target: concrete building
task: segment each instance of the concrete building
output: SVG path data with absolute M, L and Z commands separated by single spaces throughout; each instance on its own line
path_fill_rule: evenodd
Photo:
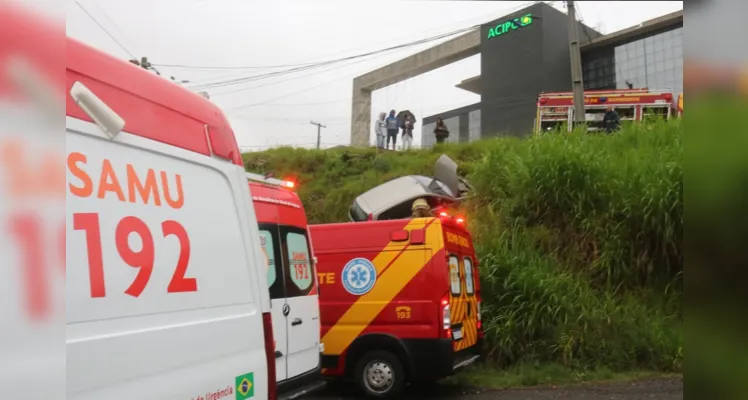
M 536 102 L 539 92 L 571 91 L 571 75 L 568 32 L 568 18 L 566 14 L 544 3 L 539 3 L 486 24 L 481 28 L 356 78 L 353 85 L 351 143 L 355 146 L 367 146 L 371 139 L 371 91 L 384 87 L 477 54 L 481 54 L 481 75 L 463 80 L 456 87 L 481 95 L 481 102 L 438 114 L 450 128 L 449 142 L 466 142 L 492 136 L 521 136 L 531 133 L 536 111 Z M 668 89 L 681 93 L 683 80 L 682 45 L 683 12 L 678 11 L 608 35 L 602 34 L 578 22 L 585 89 L 603 89 L 626 88 L 630 85 L 636 88 Z M 433 130 L 436 114 L 422 119 L 422 146 L 432 146 L 435 140 Z

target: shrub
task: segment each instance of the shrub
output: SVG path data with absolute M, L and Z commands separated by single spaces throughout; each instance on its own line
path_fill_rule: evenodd
M 434 161 L 443 151 L 455 160 L 476 189 L 474 195 L 464 206 L 479 257 L 486 336 L 490 360 L 501 366 L 537 361 L 558 363 L 574 367 L 603 366 L 612 370 L 642 368 L 680 372 L 683 358 L 682 316 L 683 232 L 683 209 L 682 122 L 628 125 L 617 135 L 552 134 L 526 139 L 490 139 L 467 144 L 450 144 L 408 153 L 378 153 L 372 149 L 313 150 L 282 148 L 244 155 L 245 165 L 255 172 L 275 171 L 277 176 L 295 176 L 299 183 L 299 191 L 311 223 L 344 222 L 351 202 L 359 194 L 384 181 L 406 174 L 432 175 Z

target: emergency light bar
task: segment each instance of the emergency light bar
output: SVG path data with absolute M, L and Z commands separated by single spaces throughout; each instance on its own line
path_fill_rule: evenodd
M 295 183 L 291 181 L 286 181 L 275 178 L 266 177 L 262 175 L 258 174 L 252 173 L 247 172 L 246 175 L 249 180 L 272 185 L 285 187 L 291 189 L 295 187 Z

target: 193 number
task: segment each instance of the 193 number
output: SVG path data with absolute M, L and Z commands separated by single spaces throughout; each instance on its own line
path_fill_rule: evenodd
M 117 251 L 120 257 L 127 265 L 140 269 L 133 281 L 124 292 L 129 295 L 137 298 L 141 295 L 148 283 L 153 272 L 155 257 L 155 247 L 152 233 L 145 222 L 135 216 L 129 216 L 120 220 L 115 230 L 115 243 Z M 73 230 L 84 231 L 87 247 L 91 298 L 106 297 L 106 292 L 99 215 L 95 213 L 79 213 L 73 215 Z M 185 277 L 190 257 L 190 242 L 187 233 L 182 225 L 172 220 L 166 220 L 161 225 L 163 238 L 173 235 L 179 240 L 180 248 L 179 256 L 173 276 L 167 288 L 167 293 L 192 292 L 197 291 L 197 279 Z M 140 250 L 135 250 L 131 247 L 128 239 L 131 234 L 138 234 L 141 244 Z

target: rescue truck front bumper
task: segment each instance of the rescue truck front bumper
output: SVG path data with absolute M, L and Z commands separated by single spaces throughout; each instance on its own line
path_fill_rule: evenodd
M 410 372 L 413 379 L 437 379 L 453 375 L 466 367 L 479 361 L 483 356 L 483 342 L 479 339 L 476 345 L 459 352 L 454 352 L 451 339 L 404 339 L 402 341 L 409 355 L 410 367 Z

